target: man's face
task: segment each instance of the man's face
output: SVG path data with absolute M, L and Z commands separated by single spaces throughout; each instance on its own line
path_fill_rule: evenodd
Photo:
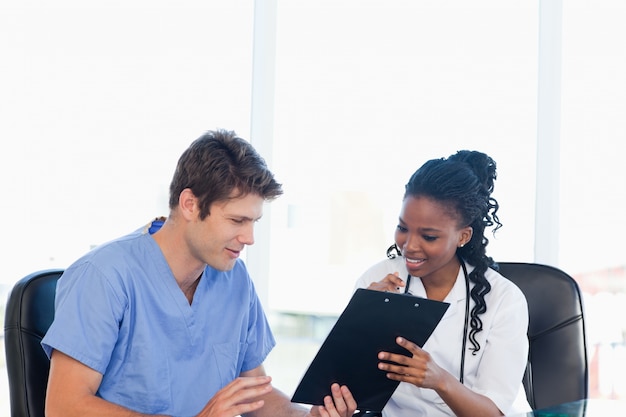
M 209 214 L 203 221 L 197 217 L 190 225 L 187 235 L 187 240 L 191 254 L 194 258 L 218 270 L 225 271 L 232 269 L 237 259 L 246 245 L 252 245 L 254 241 L 254 223 L 260 219 L 262 215 L 264 200 L 261 196 L 254 194 L 249 194 L 238 198 L 212 203 Z

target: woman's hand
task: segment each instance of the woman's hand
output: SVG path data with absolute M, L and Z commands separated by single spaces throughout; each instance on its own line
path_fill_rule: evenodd
M 399 272 L 395 272 L 394 274 L 389 274 L 384 277 L 381 281 L 371 283 L 367 288 L 367 289 L 386 292 L 397 292 L 406 285 L 403 280 L 399 278 Z
M 476 393 L 461 383 L 451 374 L 437 365 L 429 353 L 423 350 L 415 344 L 399 336 L 396 340 L 397 344 L 408 350 L 412 355 L 411 357 L 387 352 L 380 352 L 378 358 L 384 362 L 380 362 L 378 368 L 387 372 L 387 378 L 398 381 L 409 383 L 422 388 L 433 389 L 450 408 L 454 415 L 461 417 L 468 416 L 502 416 L 503 414 L 491 399 L 481 394 Z
M 414 343 L 407 340 L 399 336 L 396 340 L 397 344 L 408 350 L 412 355 L 412 357 L 386 352 L 380 352 L 378 358 L 386 362 L 379 362 L 378 368 L 387 372 L 387 377 L 393 380 L 410 383 L 418 387 L 440 390 L 444 388 L 445 382 L 449 373 L 438 366 L 432 358 L 430 354 L 422 349 Z

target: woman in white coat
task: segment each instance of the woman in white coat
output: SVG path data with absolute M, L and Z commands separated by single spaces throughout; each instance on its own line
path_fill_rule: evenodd
M 452 416 L 497 416 L 530 410 L 521 382 L 527 361 L 528 347 L 527 333 L 528 317 L 526 300 L 519 288 L 498 273 L 494 260 L 486 255 L 488 240 L 484 234 L 486 227 L 495 226 L 494 233 L 501 225 L 497 213 L 499 205 L 491 195 L 496 177 L 496 164 L 488 155 L 475 151 L 460 151 L 450 157 L 428 161 L 413 174 L 406 186 L 393 246 L 387 251 L 388 258 L 367 270 L 357 283 L 357 287 L 385 291 L 405 292 L 418 296 L 450 303 L 448 310 L 430 338 L 422 348 L 403 338 L 398 338 L 397 343 L 409 351 L 412 357 L 380 351 L 379 370 L 400 384 L 383 411 L 383 417 Z

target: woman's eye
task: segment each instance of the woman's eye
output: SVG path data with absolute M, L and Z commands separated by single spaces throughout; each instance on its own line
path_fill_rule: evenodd
M 398 225 L 397 228 L 397 230 L 404 233 L 405 232 L 407 232 L 407 228 L 403 227 L 402 225 Z
M 435 236 L 424 235 L 423 238 L 426 241 L 431 242 L 436 240 L 438 238 Z

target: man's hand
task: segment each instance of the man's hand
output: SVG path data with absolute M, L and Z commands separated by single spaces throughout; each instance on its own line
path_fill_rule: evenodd
M 264 406 L 265 402 L 260 397 L 264 396 L 272 391 L 271 381 L 271 377 L 267 376 L 256 376 L 254 377 L 239 377 L 218 391 L 196 417 L 233 417 L 246 414 L 259 409 Z
M 335 383 L 331 387 L 331 395 L 326 396 L 324 399 L 324 406 L 314 406 L 310 411 L 309 415 L 315 417 L 348 417 L 353 415 L 356 410 L 357 406 L 356 402 L 348 388 Z

